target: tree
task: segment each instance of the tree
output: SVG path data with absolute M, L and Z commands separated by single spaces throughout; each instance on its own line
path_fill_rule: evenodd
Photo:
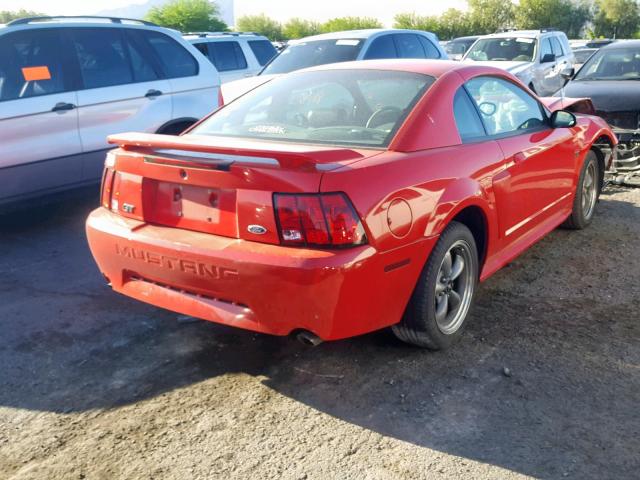
M 494 33 L 504 28 L 512 26 L 514 21 L 515 7 L 511 0 L 468 0 L 469 11 L 468 16 L 470 20 L 470 31 L 473 31 L 476 35 Z
M 329 20 L 322 24 L 321 29 L 324 32 L 331 32 L 349 30 L 367 29 L 374 28 L 382 28 L 382 25 L 379 20 L 369 17 L 337 17 Z
M 525 29 L 530 29 L 548 27 L 554 27 L 566 33 L 571 38 L 576 38 L 580 36 L 585 24 L 592 19 L 591 5 L 584 0 L 577 1 L 565 0 L 521 0 L 516 10 L 516 24 L 518 28 Z
M 23 9 L 13 11 L 0 11 L 0 24 L 4 24 L 16 19 L 28 17 L 44 16 L 45 14 L 38 13 L 36 12 Z
M 640 26 L 640 7 L 636 0 L 597 0 L 596 5 L 597 12 L 594 19 L 594 32 L 596 36 L 602 36 L 612 38 L 627 38 L 632 37 L 637 33 Z
M 400 13 L 396 15 L 395 14 L 393 27 L 401 29 L 410 29 L 427 31 L 435 33 L 440 36 L 439 32 L 441 28 L 440 19 L 436 16 L 421 16 L 414 13 Z
M 239 18 L 236 23 L 236 30 L 241 31 L 253 32 L 261 34 L 273 41 L 285 40 L 282 30 L 282 26 L 280 23 L 264 14 L 259 15 L 247 15 Z
M 297 39 L 317 34 L 321 32 L 321 26 L 318 22 L 297 18 L 293 18 L 286 22 L 282 28 L 283 36 L 289 39 Z
M 159 25 L 178 30 L 182 32 L 215 31 L 228 31 L 227 25 L 218 18 L 219 12 L 216 5 L 206 0 L 174 0 L 161 6 L 152 8 L 147 15 L 146 19 Z

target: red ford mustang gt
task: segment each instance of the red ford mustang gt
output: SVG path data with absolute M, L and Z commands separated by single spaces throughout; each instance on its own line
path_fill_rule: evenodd
M 512 75 L 498 69 L 441 61 L 388 60 L 337 64 L 296 72 L 269 82 L 213 113 L 181 137 L 132 133 L 113 136 L 109 140 L 120 147 L 107 155 L 100 205 L 87 219 L 87 233 L 93 256 L 113 289 L 136 299 L 188 315 L 241 328 L 278 335 L 302 332 L 309 341 L 345 338 L 389 326 L 404 341 L 432 349 L 445 348 L 461 335 L 478 280 L 484 280 L 559 225 L 582 229 L 591 221 L 611 153 L 598 145 L 615 146 L 616 138 L 601 118 L 559 110 L 552 113 Z

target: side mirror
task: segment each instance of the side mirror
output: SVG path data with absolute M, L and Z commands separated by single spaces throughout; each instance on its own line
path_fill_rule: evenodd
M 563 110 L 558 110 L 553 112 L 550 119 L 551 127 L 554 128 L 568 128 L 573 127 L 577 124 L 577 119 L 573 113 Z
M 571 80 L 573 77 L 575 73 L 575 69 L 574 68 L 569 66 L 565 66 L 561 71 L 560 73 L 561 77 L 565 80 L 565 83 Z
M 555 61 L 556 59 L 556 58 L 555 54 L 549 53 L 548 53 L 544 55 L 541 60 L 541 63 L 550 63 Z

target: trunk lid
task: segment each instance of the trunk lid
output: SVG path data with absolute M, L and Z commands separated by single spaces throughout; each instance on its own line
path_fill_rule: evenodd
M 123 216 L 150 223 L 267 243 L 280 244 L 273 207 L 273 193 L 313 193 L 319 191 L 320 181 L 324 172 L 347 166 L 361 159 L 377 154 L 379 150 L 364 150 L 345 147 L 292 144 L 221 137 L 189 135 L 180 136 L 129 133 L 109 136 L 109 142 L 120 147 L 108 154 L 103 183 L 102 204 Z

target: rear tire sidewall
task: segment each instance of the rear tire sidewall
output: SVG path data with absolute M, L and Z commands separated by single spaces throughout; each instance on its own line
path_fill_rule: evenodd
M 457 330 L 450 334 L 444 334 L 440 329 L 435 317 L 435 305 L 436 297 L 435 288 L 443 259 L 453 244 L 461 239 L 468 244 L 472 260 L 469 268 L 471 268 L 472 284 L 471 303 L 473 303 L 473 298 L 477 284 L 479 263 L 476 244 L 472 233 L 465 225 L 453 221 L 442 233 L 424 267 L 402 321 L 402 325 L 412 330 L 414 335 L 419 342 L 414 342 L 433 350 L 445 349 L 458 340 L 464 331 L 471 308 L 469 307 L 461 324 Z

